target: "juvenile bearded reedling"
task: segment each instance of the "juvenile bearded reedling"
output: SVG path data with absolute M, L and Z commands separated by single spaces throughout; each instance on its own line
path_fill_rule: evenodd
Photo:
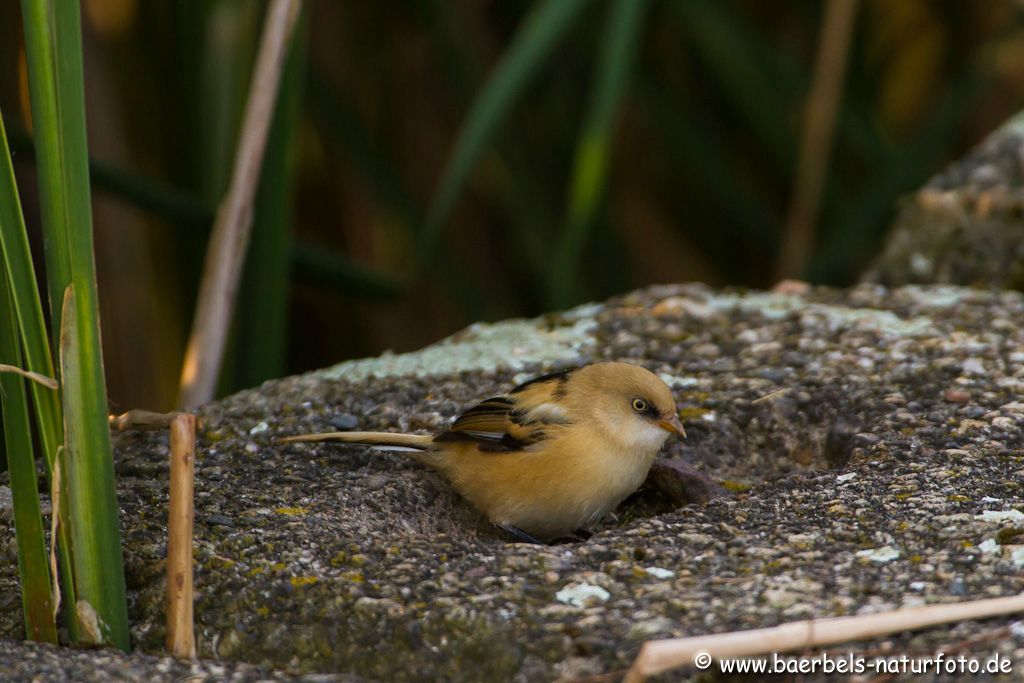
M 685 437 L 670 390 L 660 378 L 644 368 L 620 362 L 606 362 L 540 376 L 516 387 L 507 394 L 489 398 L 461 414 L 450 427 L 433 436 L 378 432 L 337 432 L 286 437 L 280 442 L 333 441 L 370 445 L 380 449 L 401 451 L 436 469 L 467 499 L 493 523 L 527 542 L 563 537 L 593 525 L 642 484 L 658 452 L 672 432 Z

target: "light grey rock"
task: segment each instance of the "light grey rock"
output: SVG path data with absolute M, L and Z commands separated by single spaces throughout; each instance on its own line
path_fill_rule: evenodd
M 516 323 L 509 338 L 497 328 L 476 327 L 438 347 L 472 344 L 455 366 L 433 366 L 436 349 L 418 358 L 391 357 L 382 367 L 363 361 L 273 382 L 204 407 L 196 463 L 196 632 L 202 667 L 224 666 L 229 678 L 245 662 L 272 676 L 342 674 L 383 681 L 541 680 L 625 669 L 646 637 L 703 634 L 772 625 L 792 619 L 866 613 L 907 603 L 907 593 L 930 604 L 1020 593 L 1020 483 L 1024 478 L 1024 430 L 1018 421 L 1024 362 L 1024 323 L 993 328 L 992 320 L 1024 321 L 1024 298 L 1015 293 L 944 287 L 813 289 L 802 295 L 717 291 L 695 284 L 642 290 L 572 314 Z M 441 478 L 408 458 L 331 444 L 277 445 L 277 436 L 329 429 L 339 414 L 359 416 L 358 429 L 428 431 L 444 426 L 457 408 L 535 374 L 572 361 L 631 358 L 669 379 L 690 438 L 668 443 L 665 456 L 684 459 L 732 492 L 707 504 L 676 507 L 649 491 L 630 499 L 586 541 L 541 548 L 512 542 L 481 519 Z M 138 651 L 163 653 L 166 436 L 141 432 L 115 435 L 115 444 L 133 638 Z M 53 666 L 54 680 L 95 680 L 77 675 L 91 658 L 114 680 L 159 680 L 163 660 L 98 651 L 41 658 L 39 647 L 15 643 L 22 635 L 16 566 L 0 563 L 0 674 Z M 1012 656 L 1023 644 L 1014 638 L 980 638 L 1010 623 L 1006 618 L 925 629 L 884 639 L 898 653 L 969 647 L 965 654 Z M 555 596 L 579 583 L 600 587 L 608 596 L 565 605 Z M 13 528 L 0 518 L 0 548 L 12 546 Z M 985 554 L 975 547 L 993 537 L 1007 550 Z M 973 357 L 984 365 L 984 374 L 963 372 Z M 859 652 L 879 647 L 875 641 L 848 646 Z M 880 562 L 869 551 L 897 548 Z

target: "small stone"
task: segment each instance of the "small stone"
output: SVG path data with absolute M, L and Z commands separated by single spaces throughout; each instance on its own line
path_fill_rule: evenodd
M 960 389 L 947 389 L 944 393 L 945 400 L 954 403 L 968 403 L 971 398 L 970 392 Z
M 560 602 L 579 608 L 596 605 L 605 602 L 611 597 L 609 592 L 599 586 L 586 583 L 580 583 L 576 584 L 571 584 L 556 593 L 556 599 Z
M 797 603 L 800 599 L 800 595 L 781 588 L 776 589 L 768 589 L 763 592 L 762 596 L 766 603 L 772 607 L 778 609 L 785 609 Z
M 703 504 L 714 498 L 727 494 L 727 490 L 709 477 L 681 459 L 656 460 L 649 471 L 646 484 L 664 495 L 677 507 L 693 503 Z
M 237 653 L 244 644 L 244 637 L 237 629 L 231 628 L 222 634 L 217 643 L 217 654 L 221 657 L 230 657 Z
M 757 330 L 748 328 L 735 334 L 734 341 L 744 344 L 750 344 L 760 341 L 760 336 Z
M 354 415 L 347 413 L 341 413 L 330 418 L 329 423 L 330 425 L 339 430 L 344 431 L 353 430 L 358 426 L 359 422 L 358 418 Z
M 979 515 L 974 517 L 982 521 L 1004 524 L 1005 523 L 1015 524 L 1024 522 L 1024 514 L 1020 510 L 1013 509 L 1004 511 L 986 510 Z
M 777 341 L 771 341 L 769 342 L 762 342 L 753 344 L 748 348 L 748 352 L 754 355 L 759 355 L 766 356 L 779 353 L 782 351 L 783 347 L 781 343 Z
M 355 612 L 367 615 L 373 615 L 388 612 L 394 612 L 402 610 L 400 606 L 395 600 L 387 598 L 372 598 L 364 596 L 355 601 L 354 608 Z
M 249 434 L 251 435 L 255 435 L 263 433 L 269 430 L 269 424 L 265 421 L 261 421 L 251 428 L 250 427 Z
M 811 290 L 811 284 L 805 281 L 793 279 L 785 279 L 778 282 L 773 286 L 771 291 L 775 293 L 798 296 L 802 296 L 808 294 Z
M 814 605 L 804 602 L 799 602 L 783 610 L 783 615 L 788 619 L 796 619 L 804 617 L 811 617 L 817 613 L 817 609 Z
M 791 534 L 786 537 L 786 541 L 791 545 L 797 548 L 804 549 L 812 548 L 817 542 L 817 538 L 814 534 L 800 533 L 795 534 Z
M 901 608 L 907 609 L 920 607 L 926 604 L 926 600 L 923 596 L 915 595 L 905 595 L 901 604 Z
M 215 514 L 202 517 L 202 521 L 207 524 L 213 526 L 220 526 L 232 528 L 235 527 L 235 521 L 230 517 L 224 515 Z
M 992 426 L 998 429 L 1004 430 L 1008 430 L 1014 427 L 1017 423 L 1016 419 L 1004 416 L 993 417 L 991 421 Z
M 693 355 L 700 358 L 711 359 L 717 358 L 721 355 L 721 351 L 717 345 L 709 343 L 705 343 L 696 345 L 691 351 Z
M 1000 547 L 997 541 L 992 538 L 988 538 L 977 546 L 982 553 L 989 554 L 1000 552 Z
M 563 681 L 573 681 L 593 678 L 598 679 L 601 677 L 598 675 L 604 673 L 605 669 L 603 662 L 599 657 L 585 657 L 573 656 L 565 659 L 555 664 L 554 668 L 558 675 L 558 680 Z
M 787 373 L 785 369 L 779 368 L 765 368 L 755 372 L 756 376 L 763 378 L 776 384 L 781 384 L 787 379 Z
M 979 376 L 983 376 L 987 374 L 987 372 L 982 362 L 976 358 L 970 358 L 963 362 L 961 369 L 963 373 Z
M 983 407 L 976 405 L 968 405 L 963 408 L 962 413 L 971 420 L 967 421 L 976 421 L 976 419 L 985 415 L 988 411 Z M 984 426 L 984 423 L 979 423 L 983 426 Z
M 658 567 L 647 567 L 644 571 L 649 575 L 655 578 L 662 579 L 667 579 L 672 578 L 676 575 L 674 571 Z
M 658 634 L 664 634 L 671 631 L 675 627 L 675 622 L 671 619 L 664 617 L 657 617 L 633 623 L 629 631 L 627 637 L 632 640 L 647 640 Z
M 669 316 L 687 316 L 706 321 L 714 315 L 714 310 L 703 303 L 685 297 L 673 296 L 660 301 L 652 307 L 651 314 L 656 317 Z
M 511 555 L 505 559 L 505 566 L 514 571 L 521 570 L 526 570 L 530 565 L 530 558 L 525 556 L 517 555 Z
M 956 433 L 963 434 L 974 431 L 979 431 L 987 429 L 989 425 L 982 421 L 975 419 L 967 419 L 960 421 Z
M 855 553 L 856 557 L 866 559 L 877 564 L 884 564 L 900 558 L 900 551 L 890 546 L 882 546 L 884 547 L 859 551 Z

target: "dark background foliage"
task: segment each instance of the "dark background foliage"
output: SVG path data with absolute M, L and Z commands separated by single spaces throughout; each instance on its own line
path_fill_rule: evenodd
M 595 89 L 614 76 L 602 70 L 614 2 L 587 1 L 495 130 L 429 250 L 421 237 L 424 222 L 471 104 L 542 2 L 478 0 L 365 2 L 311 0 L 290 61 L 257 207 L 255 230 L 223 391 L 385 350 L 413 350 L 475 321 L 529 315 L 657 282 L 700 280 L 716 285 L 771 286 L 794 181 L 803 114 L 818 45 L 823 1 L 765 3 L 752 0 L 652 0 L 643 5 L 632 41 L 634 55 L 606 148 L 608 180 L 599 185 L 579 252 L 568 256 L 572 277 L 558 277 L 568 262 L 559 251 L 570 212 L 578 149 Z M 258 0 L 87 0 L 83 2 L 88 115 L 106 365 L 113 409 L 172 407 L 211 218 L 230 176 L 233 149 L 264 7 Z M 1024 85 L 1024 24 L 1019 4 L 1008 0 L 863 0 L 858 6 L 832 157 L 804 278 L 837 286 L 852 282 L 878 249 L 897 201 L 1019 109 Z M 38 224 L 20 18 L 17 2 L 0 4 L 0 106 L 8 120 L 29 225 Z

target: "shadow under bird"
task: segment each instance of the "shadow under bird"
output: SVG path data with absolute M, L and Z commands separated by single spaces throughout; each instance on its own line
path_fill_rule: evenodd
M 462 413 L 451 426 L 434 435 L 375 432 L 333 432 L 280 438 L 281 443 L 329 441 L 368 445 L 378 449 L 402 452 L 439 471 L 455 488 L 492 522 L 521 540 L 534 543 L 584 533 L 643 483 L 656 455 L 672 432 L 686 437 L 671 392 L 659 377 L 642 367 L 620 362 L 602 362 L 537 377 L 517 386 L 505 395 L 490 397 Z

